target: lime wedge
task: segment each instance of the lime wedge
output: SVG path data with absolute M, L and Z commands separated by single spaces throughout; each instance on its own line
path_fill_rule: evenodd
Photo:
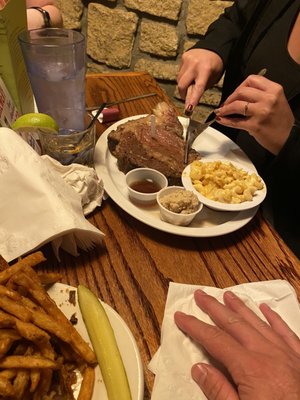
M 46 114 L 40 113 L 28 113 L 19 117 L 11 126 L 12 129 L 18 131 L 22 130 L 26 130 L 29 128 L 38 128 L 45 129 L 50 132 L 54 133 L 58 133 L 59 128 L 55 120 L 50 116 Z

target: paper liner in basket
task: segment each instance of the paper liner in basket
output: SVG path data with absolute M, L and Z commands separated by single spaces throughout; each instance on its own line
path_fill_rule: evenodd
M 78 248 L 86 250 L 101 242 L 104 234 L 85 219 L 82 209 L 80 195 L 69 186 L 56 171 L 48 167 L 41 157 L 15 132 L 7 128 L 0 128 L 0 253 L 8 262 L 39 247 L 45 243 L 52 242 L 53 248 L 57 256 L 60 248 L 76 256 Z

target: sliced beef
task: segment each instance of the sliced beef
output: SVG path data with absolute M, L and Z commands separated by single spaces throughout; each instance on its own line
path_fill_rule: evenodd
M 184 140 L 182 136 L 183 132 L 182 126 L 178 120 L 175 110 L 165 103 L 159 103 L 153 111 L 155 118 L 155 132 L 153 133 L 151 129 L 151 119 L 150 115 L 141 119 L 129 121 L 119 126 L 116 130 L 109 133 L 108 138 L 108 146 L 110 151 L 118 159 L 118 166 L 121 171 L 125 173 L 134 168 L 139 167 L 147 167 L 156 169 L 163 173 L 168 179 L 170 184 L 181 184 L 181 174 L 184 168 Z M 191 150 L 189 156 L 189 163 L 201 156 L 195 151 Z

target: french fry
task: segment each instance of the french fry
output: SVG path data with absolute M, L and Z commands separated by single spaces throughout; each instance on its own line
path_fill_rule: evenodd
M 9 369 L 4 370 L 0 371 L 0 377 L 10 380 L 14 378 L 17 374 L 17 370 Z
M 5 328 L 14 326 L 14 317 L 1 310 L 0 311 L 0 328 Z
M 6 354 L 9 350 L 13 344 L 15 342 L 21 338 L 21 337 L 18 332 L 12 329 L 1 329 L 0 332 L 0 358 L 6 355 Z
M 30 371 L 30 378 L 31 384 L 29 390 L 32 394 L 37 389 L 40 379 L 41 374 L 39 369 L 35 369 Z
M 37 343 L 37 346 L 39 351 L 42 356 L 51 360 L 55 360 L 56 356 L 54 349 L 51 344 L 50 341 L 42 341 L 44 342 Z
M 4 379 L 6 378 L 0 376 L 0 396 L 2 396 L 5 398 L 15 396 L 16 393 L 14 388 L 13 386 L 8 379 Z
M 52 317 L 38 311 L 37 311 L 32 315 L 32 320 L 34 324 L 48 332 L 56 336 L 63 341 L 67 343 L 71 343 L 72 339 L 70 335 L 69 331 L 66 331 L 63 326 L 62 326 L 53 318 Z
M 56 346 L 59 348 L 59 352 L 62 356 L 66 362 L 79 364 L 81 359 L 77 353 L 75 352 L 74 351 L 71 345 L 67 343 L 60 340 L 57 340 Z
M 8 268 L 9 266 L 9 265 L 5 259 L 0 255 L 0 271 L 2 271 Z
M 84 376 L 83 377 L 79 393 L 77 399 L 78 400 L 89 400 L 92 398 L 94 385 L 95 377 L 95 370 L 89 366 L 86 366 L 82 374 Z
M 20 339 L 21 337 L 19 333 L 12 329 L 1 329 L 0 332 L 0 340 L 5 339 L 10 339 L 14 341 Z
M 44 395 L 48 392 L 50 387 L 51 387 L 51 382 L 53 374 L 52 370 L 41 370 L 40 375 L 40 379 L 39 384 L 36 390 L 33 395 L 32 399 L 34 400 L 38 400 L 42 399 Z
M 0 272 L 0 283 L 2 284 L 6 282 L 12 275 L 21 270 L 25 266 L 29 266 L 33 267 L 46 260 L 42 253 L 41 252 L 37 252 L 35 253 L 30 255 L 20 260 L 12 266 Z
M 22 295 L 20 302 L 23 305 L 29 310 L 33 312 L 40 311 L 38 312 L 44 313 L 46 314 L 45 310 L 41 307 L 35 303 L 30 299 Z
M 20 301 L 21 297 L 21 295 L 17 292 L 13 290 L 9 289 L 6 287 L 2 285 L 0 285 L 0 296 L 6 296 L 11 299 L 16 301 Z
M 20 259 L 11 267 L 6 261 L 0 257 L 0 399 L 21 400 L 51 400 L 55 398 L 73 398 L 73 385 L 77 380 L 75 369 L 79 370 L 83 375 L 79 400 L 90 400 L 92 396 L 95 378 L 94 368 L 96 364 L 96 357 L 93 351 L 47 293 L 45 286 L 57 281 L 62 275 L 55 273 L 38 272 L 32 268 L 46 259 L 40 251 Z
M 56 305 L 54 301 L 50 297 L 40 284 L 36 282 L 36 280 L 28 276 L 23 273 L 19 273 L 16 277 L 15 281 L 18 285 L 27 287 L 31 296 L 37 301 L 39 305 L 43 307 L 52 318 L 56 321 L 55 326 L 60 325 L 61 327 L 60 331 L 67 332 L 63 337 L 61 333 L 56 332 L 56 335 L 62 339 L 62 340 L 72 344 L 80 356 L 88 363 L 97 363 L 95 355 L 93 351 L 90 347 L 82 338 L 70 322 Z M 37 325 L 40 324 L 36 321 Z M 50 327 L 48 325 L 48 330 Z M 35 315 L 32 316 L 35 318 Z M 1 307 L 1 301 L 0 304 Z
M 58 273 L 50 272 L 46 273 L 42 272 L 37 272 L 38 277 L 42 285 L 50 285 L 57 282 L 62 279 L 62 274 Z
M 4 339 L 0 340 L 0 358 L 6 354 L 8 352 L 12 345 L 14 341 L 12 339 L 8 338 L 2 338 Z
M 19 399 L 23 399 L 23 396 L 26 389 L 29 384 L 30 374 L 31 373 L 27 370 L 19 370 L 13 382 L 13 386 L 16 393 L 16 397 Z
M 50 340 L 50 336 L 43 330 L 37 327 L 31 323 L 27 323 L 20 320 L 16 319 L 16 328 L 21 336 L 32 342 L 37 343 L 48 341 Z
M 38 356 L 29 356 L 14 355 L 10 356 L 7 356 L 1 359 L 0 360 L 0 368 L 13 368 L 30 369 L 34 369 L 39 368 L 43 369 L 47 368 L 52 369 L 56 369 L 59 367 L 57 363 L 51 360 Z
M 32 317 L 32 313 L 22 305 L 9 298 L 5 296 L 1 296 L 3 297 L 0 297 L 0 308 L 5 311 L 17 317 L 23 321 L 28 322 L 30 321 Z

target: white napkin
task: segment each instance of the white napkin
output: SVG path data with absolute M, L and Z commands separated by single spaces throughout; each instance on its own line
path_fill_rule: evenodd
M 149 369 L 156 375 L 151 400 L 202 400 L 206 398 L 191 377 L 191 366 L 198 362 L 209 362 L 209 356 L 187 336 L 178 329 L 174 321 L 174 313 L 178 310 L 193 315 L 206 322 L 212 323 L 209 317 L 197 307 L 193 297 L 194 291 L 199 287 L 222 302 L 223 294 L 226 289 L 182 284 L 170 283 L 162 326 L 161 339 L 161 346 L 150 362 Z M 289 283 L 283 280 L 276 280 L 263 282 L 243 284 L 229 288 L 231 290 L 245 301 L 248 306 L 263 318 L 258 305 L 264 302 L 281 315 L 295 333 L 300 337 L 300 310 L 295 291 Z
M 63 165 L 59 162 L 48 155 L 43 155 L 42 158 L 47 165 L 47 167 L 57 171 L 67 184 L 68 183 L 80 196 L 84 215 L 87 215 L 93 211 L 97 207 L 101 205 L 104 193 L 104 188 L 103 181 L 99 179 L 94 169 L 84 165 L 74 163 L 69 165 Z
M 73 255 L 78 255 L 78 248 L 86 250 L 101 242 L 104 234 L 87 221 L 83 214 L 80 195 L 69 185 L 63 180 L 59 173 L 48 167 L 44 160 L 15 132 L 7 128 L 0 128 L 0 253 L 8 262 L 20 256 L 38 248 L 45 243 L 51 242 L 57 258 L 60 247 Z

